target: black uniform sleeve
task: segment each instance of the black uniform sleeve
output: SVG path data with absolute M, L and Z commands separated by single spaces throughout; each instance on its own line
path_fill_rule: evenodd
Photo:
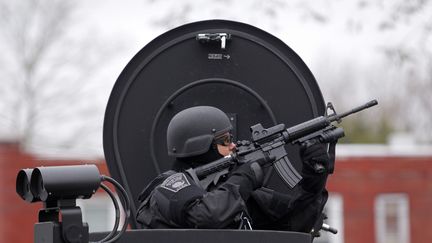
M 151 227 L 162 227 L 171 226 L 177 228 L 228 228 L 232 227 L 237 216 L 242 212 L 246 211 L 246 206 L 245 201 L 249 198 L 251 193 L 262 184 L 262 178 L 257 178 L 257 169 L 261 170 L 258 164 L 249 163 L 241 166 L 233 172 L 227 180 L 208 192 L 195 183 L 191 177 L 185 173 L 176 173 L 171 175 L 153 190 L 149 203 L 143 203 L 141 212 L 137 217 L 143 225 Z
M 328 166 L 330 162 L 330 157 L 327 151 L 326 145 L 322 144 L 318 144 L 310 147 L 301 148 L 301 155 L 303 162 L 302 174 L 303 178 L 298 189 L 298 197 L 294 203 L 292 209 L 288 215 L 288 226 L 290 230 L 305 232 L 310 232 L 318 218 L 320 217 L 328 198 L 328 193 L 325 188 L 328 175 Z
M 193 202 L 186 210 L 186 214 L 185 221 L 188 226 L 195 228 L 228 228 L 235 223 L 236 216 L 247 210 L 245 202 L 256 188 L 260 187 L 262 183 L 262 178 L 257 177 L 257 164 L 252 163 L 248 163 L 241 166 L 231 174 L 228 180 L 218 186 L 213 190 L 207 193 L 201 198 Z
M 303 179 L 300 185 L 300 195 L 294 204 L 293 210 L 290 214 L 289 221 L 290 230 L 306 232 L 310 232 L 318 218 L 320 217 L 328 198 L 328 193 L 325 188 L 328 176 L 328 167 L 331 162 L 330 156 L 327 151 L 326 145 L 322 144 L 318 144 L 310 147 L 302 148 L 301 151 L 301 155 L 303 162 L 303 166 L 302 171 Z
M 189 204 L 198 199 L 202 198 L 206 191 L 194 183 L 194 181 L 184 173 L 175 173 L 164 180 L 159 186 L 155 188 L 153 198 L 162 216 L 168 221 L 178 225 L 183 225 L 184 219 L 184 213 Z

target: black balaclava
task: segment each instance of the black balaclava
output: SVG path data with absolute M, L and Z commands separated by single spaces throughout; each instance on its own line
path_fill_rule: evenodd
M 224 157 L 218 152 L 216 144 L 212 143 L 209 149 L 206 153 L 199 155 L 188 157 L 180 158 L 176 158 L 176 159 L 172 167 L 173 170 L 178 171 L 185 170 L 191 168 L 195 168 L 195 167 L 209 163 Z

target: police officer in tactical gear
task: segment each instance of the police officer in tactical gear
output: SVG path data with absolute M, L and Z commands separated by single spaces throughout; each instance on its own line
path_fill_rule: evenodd
M 208 106 L 197 106 L 182 111 L 175 115 L 170 122 L 167 131 L 167 138 L 168 154 L 176 158 L 172 169 L 156 177 L 143 191 L 139 196 L 140 204 L 137 215 L 137 221 L 145 228 L 237 228 L 247 225 L 256 229 L 283 230 L 306 232 L 310 232 L 316 222 L 319 218 L 328 196 L 325 186 L 327 175 L 326 171 L 318 173 L 313 169 L 314 163 L 328 164 L 330 160 L 325 145 L 317 145 L 301 149 L 301 156 L 304 163 L 302 171 L 303 180 L 289 195 L 278 192 L 268 188 L 262 187 L 263 179 L 263 172 L 259 163 L 251 161 L 231 170 L 228 175 L 220 178 L 213 184 L 205 188 L 197 181 L 186 170 L 218 159 L 230 154 L 236 148 L 231 135 L 232 126 L 226 114 L 217 108 Z

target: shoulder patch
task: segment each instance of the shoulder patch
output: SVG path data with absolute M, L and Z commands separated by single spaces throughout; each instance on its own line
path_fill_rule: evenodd
M 160 187 L 168 190 L 173 192 L 177 192 L 184 188 L 189 186 L 191 185 L 185 174 L 181 173 L 177 173 L 170 176 L 166 179 L 164 180 L 160 186 Z

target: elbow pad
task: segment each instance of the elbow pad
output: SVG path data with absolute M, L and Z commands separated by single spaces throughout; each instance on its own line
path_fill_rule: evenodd
M 183 173 L 177 173 L 170 176 L 161 183 L 156 189 L 154 194 L 154 198 L 158 206 L 160 213 L 167 219 L 172 221 L 178 225 L 185 226 L 185 222 L 184 218 L 185 212 L 190 203 L 198 199 L 202 198 L 206 191 L 194 183 L 192 179 Z

